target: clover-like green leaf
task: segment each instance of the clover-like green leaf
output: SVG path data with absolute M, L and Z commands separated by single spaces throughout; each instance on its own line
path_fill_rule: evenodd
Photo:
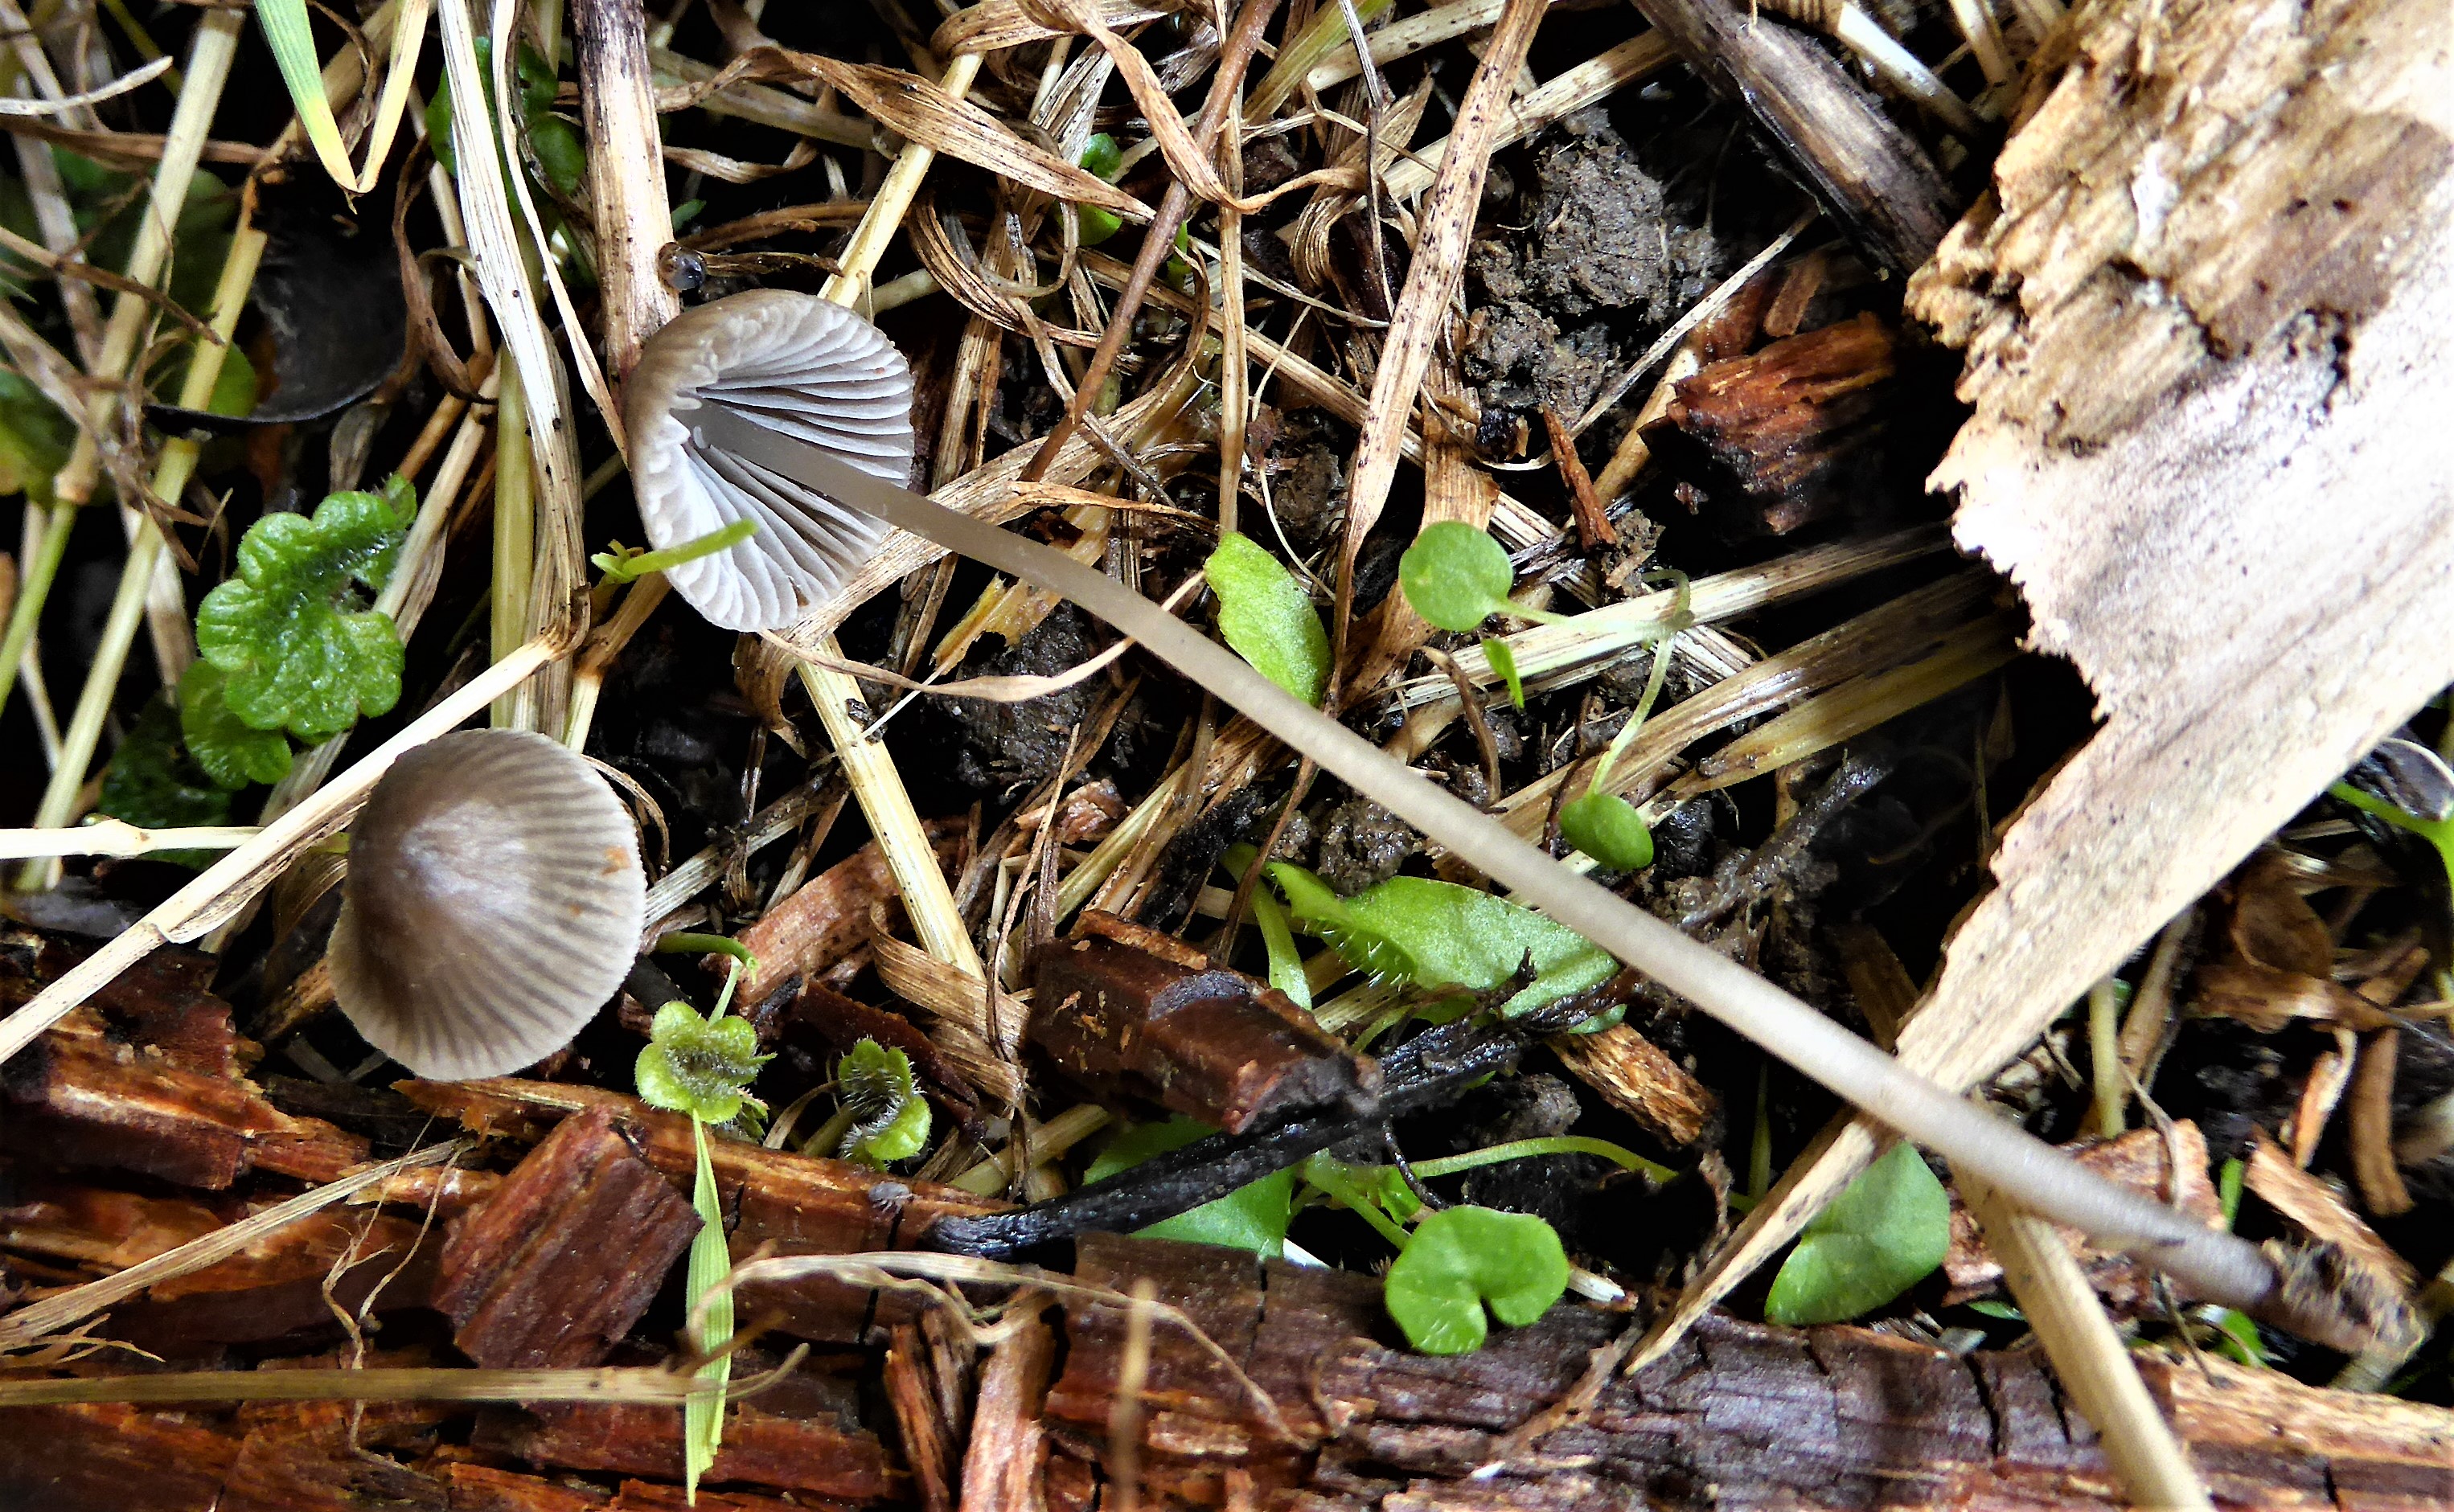
M 1505 1001 L 1500 1012 L 1512 1017 L 1607 982 L 1619 969 L 1614 959 L 1573 930 L 1519 905 L 1470 886 L 1400 875 L 1341 901 L 1319 877 L 1289 863 L 1272 863 L 1267 869 L 1299 925 L 1328 941 L 1357 968 L 1421 985 L 1488 991 L 1511 980 L 1530 953 L 1536 973 L 1534 981 Z
M 1649 828 L 1632 804 L 1613 793 L 1590 791 L 1562 806 L 1559 812 L 1560 830 L 1570 844 L 1606 867 L 1621 871 L 1636 870 L 1651 865 L 1655 850 Z
M 1486 1337 L 1485 1308 L 1503 1324 L 1522 1327 L 1538 1320 L 1565 1291 L 1571 1271 L 1558 1234 L 1539 1217 L 1458 1205 L 1427 1216 L 1388 1271 L 1384 1285 L 1384 1305 L 1416 1349 L 1426 1354 L 1459 1354 L 1479 1349 Z
M 148 829 L 228 824 L 231 793 L 199 769 L 184 749 L 177 695 L 166 689 L 150 700 L 105 769 L 96 808 L 101 813 Z M 151 853 L 151 860 L 200 868 L 219 860 L 218 851 L 161 850 Z
M 1219 629 L 1231 647 L 1273 682 L 1307 703 L 1318 705 L 1327 681 L 1330 650 L 1329 638 L 1308 596 L 1286 568 L 1250 537 L 1227 531 L 1204 567 L 1207 578 L 1219 602 Z
M 1244 1249 L 1271 1259 L 1280 1256 L 1293 1210 L 1294 1173 L 1290 1168 L 1265 1176 L 1212 1202 L 1140 1230 L 1140 1235 Z M 1110 1140 L 1084 1174 L 1085 1183 L 1096 1182 L 1216 1132 L 1214 1127 L 1177 1116 L 1167 1121 L 1130 1126 Z
M 929 1104 L 919 1090 L 908 1056 L 901 1051 L 864 1037 L 839 1061 L 836 1075 L 842 1104 L 854 1117 L 840 1147 L 841 1157 L 879 1167 L 918 1153 L 925 1144 L 933 1122 Z
M 184 745 L 199 768 L 214 783 L 232 792 L 255 783 L 275 783 L 288 774 L 292 761 L 289 740 L 278 728 L 259 729 L 242 721 L 227 706 L 225 674 L 212 662 L 198 660 L 183 674 L 179 690 L 179 724 Z
M 634 1073 L 640 1097 L 654 1106 L 691 1114 L 711 1124 L 728 1124 L 752 1102 L 746 1088 L 771 1056 L 758 1053 L 755 1029 L 738 1016 L 703 1018 L 686 1003 L 675 1001 L 659 1007 L 652 1022 L 651 1043 L 639 1055 Z
M 225 674 L 224 699 L 237 719 L 259 730 L 286 729 L 312 743 L 350 728 L 360 717 L 387 713 L 398 700 L 404 649 L 390 615 L 357 605 L 352 584 L 378 590 L 389 578 L 415 505 L 412 487 L 395 476 L 386 482 L 384 495 L 351 490 L 329 496 L 311 519 L 290 514 L 270 515 L 249 529 L 238 549 L 238 574 L 208 592 L 197 614 L 198 654 Z
M 1893 1300 L 1941 1264 L 1950 1242 L 1950 1198 L 1918 1151 L 1903 1142 L 1885 1153 L 1807 1225 L 1776 1277 L 1765 1305 L 1766 1320 L 1781 1325 L 1799 1326 L 1850 1320 Z
M 1411 607 L 1427 622 L 1439 628 L 1459 633 L 1475 630 L 1494 611 L 1512 608 L 1507 598 L 1514 575 L 1505 551 L 1486 531 L 1460 521 L 1440 521 L 1423 528 L 1399 560 L 1399 584 Z

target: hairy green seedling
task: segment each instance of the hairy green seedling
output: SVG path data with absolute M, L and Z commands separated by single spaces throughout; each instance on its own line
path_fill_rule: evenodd
M 1459 1354 L 1478 1350 L 1487 1336 L 1485 1310 L 1504 1324 L 1520 1327 L 1536 1322 L 1565 1291 L 1571 1270 L 1557 1232 L 1540 1218 L 1472 1206 L 1442 1209 L 1424 1218 L 1387 1273 L 1383 1303 L 1413 1347 L 1425 1354 Z
M 1277 685 L 1308 704 L 1318 705 L 1329 673 L 1330 641 L 1317 610 L 1291 573 L 1263 547 L 1239 532 L 1226 532 L 1205 566 L 1206 578 L 1217 598 L 1219 629 L 1230 647 Z
M 290 514 L 269 515 L 249 529 L 237 552 L 237 574 L 207 593 L 197 614 L 198 655 L 226 676 L 222 698 L 235 718 L 258 731 L 285 729 L 311 744 L 348 729 L 360 718 L 387 713 L 398 701 L 404 647 L 389 615 L 360 604 L 355 589 L 379 590 L 389 579 L 416 504 L 412 487 L 396 475 L 386 482 L 382 494 L 350 491 L 332 494 L 310 518 Z
M 883 1046 L 873 1039 L 863 1038 L 839 1062 L 835 1073 L 845 1126 L 835 1147 L 841 1158 L 878 1168 L 918 1153 L 924 1147 L 932 1124 L 931 1108 L 919 1089 L 908 1056 L 901 1050 Z

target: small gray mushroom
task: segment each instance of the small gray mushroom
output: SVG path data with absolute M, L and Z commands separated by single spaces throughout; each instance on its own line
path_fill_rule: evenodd
M 352 829 L 349 872 L 328 958 L 339 1005 L 367 1041 L 424 1078 L 450 1080 L 503 1075 L 537 1061 L 567 1044 L 617 989 L 634 961 L 644 924 L 645 882 L 631 816 L 586 760 L 539 734 L 482 729 L 450 733 L 401 757 L 379 782 Z
M 634 495 L 652 547 L 666 550 L 746 519 L 759 527 L 748 540 L 668 570 L 671 585 L 711 624 L 741 631 L 779 628 L 806 615 L 875 553 L 888 532 L 884 522 L 836 503 L 804 483 L 703 443 L 692 419 L 715 408 L 820 448 L 872 476 L 901 487 L 909 481 L 914 452 L 911 372 L 899 350 L 866 318 L 817 296 L 780 290 L 753 290 L 686 310 L 648 342 L 624 394 Z

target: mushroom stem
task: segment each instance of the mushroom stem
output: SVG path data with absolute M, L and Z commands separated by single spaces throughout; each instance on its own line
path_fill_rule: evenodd
M 1288 745 L 1446 846 L 1455 855 L 1918 1144 L 1931 1147 L 2033 1212 L 2084 1231 L 2104 1247 L 2127 1251 L 2163 1269 L 2200 1296 L 2257 1314 L 2281 1300 L 2276 1268 L 2256 1246 L 2228 1233 L 2207 1229 L 2153 1201 L 2095 1175 L 2062 1154 L 1916 1074 L 1775 985 L 1551 860 L 1487 817 L 1272 683 L 1245 663 L 1117 582 L 1056 551 L 869 476 L 810 447 L 709 404 L 690 417 L 708 446 L 796 480 L 828 497 L 1063 596 L 1130 635 L 1199 686 L 1214 691 Z M 2306 1331 L 2311 1325 L 2297 1310 L 2289 1325 Z

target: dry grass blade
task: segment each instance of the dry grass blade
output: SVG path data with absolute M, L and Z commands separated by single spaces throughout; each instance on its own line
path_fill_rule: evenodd
M 0 116 L 15 118 L 66 113 L 131 92 L 154 79 L 173 66 L 173 60 L 165 55 L 103 86 L 75 94 L 50 99 L 0 98 Z
M 1510 0 L 1458 109 L 1458 120 L 1436 181 L 1419 215 L 1405 286 L 1389 324 L 1349 474 L 1349 502 L 1339 566 L 1334 637 L 1342 647 L 1351 612 L 1355 563 L 1363 541 L 1385 505 L 1435 345 L 1448 328 L 1495 141 L 1515 81 L 1548 0 Z
M 82 1403 L 176 1403 L 251 1402 L 679 1403 L 714 1393 L 713 1386 L 701 1387 L 693 1376 L 655 1368 L 612 1367 L 592 1370 L 405 1368 L 190 1371 L 165 1375 L 0 1382 L 0 1408 Z M 753 1381 L 730 1388 L 728 1401 L 750 1396 L 761 1383 Z
M 931 38 L 932 49 L 944 56 L 998 51 L 1067 35 L 1071 28 L 1052 22 L 1043 0 L 986 0 L 958 11 L 940 24 Z M 1110 28 L 1136 26 L 1178 12 L 1186 7 L 1181 0 L 1094 0 L 1093 13 Z
M 884 127 L 930 150 L 967 162 L 1017 184 L 1070 202 L 1098 206 L 1131 221 L 1148 220 L 1152 209 L 1135 197 L 1023 137 L 950 90 L 908 72 L 775 48 L 753 49 L 706 80 L 663 97 L 666 107 L 705 97 L 739 81 L 815 82 L 835 90 Z
M 1645 32 L 1570 69 L 1501 107 L 1499 119 L 1487 137 L 1487 150 L 1517 143 L 1632 84 L 1639 83 L 1668 67 L 1676 57 L 1659 32 Z M 1434 171 L 1427 164 L 1441 160 L 1454 136 L 1426 147 L 1396 164 L 1386 177 L 1386 192 L 1394 199 L 1404 200 L 1431 186 Z
M 35 1348 L 85 1320 L 156 1284 L 187 1275 L 239 1253 L 285 1226 L 404 1171 L 450 1163 L 474 1146 L 466 1140 L 432 1145 L 364 1168 L 349 1176 L 299 1195 L 117 1272 L 23 1306 L 0 1319 L 0 1351 Z M 91 1400 L 127 1400 L 104 1397 Z

